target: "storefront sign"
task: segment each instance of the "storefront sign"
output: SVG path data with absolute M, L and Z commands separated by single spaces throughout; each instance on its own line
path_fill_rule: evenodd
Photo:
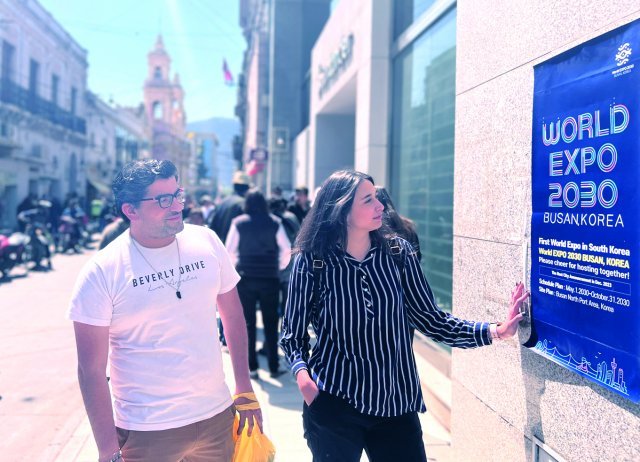
M 339 74 L 350 64 L 353 52 L 354 40 L 353 34 L 350 34 L 341 40 L 339 49 L 333 53 L 330 59 L 329 65 L 325 66 L 319 65 L 319 71 L 320 80 L 319 97 L 321 98 L 331 86 Z
M 640 402 L 640 262 L 639 195 L 638 178 L 640 171 L 640 19 L 574 48 L 535 67 L 532 161 L 532 263 L 531 282 L 534 330 L 537 336 L 536 352 L 636 402 Z

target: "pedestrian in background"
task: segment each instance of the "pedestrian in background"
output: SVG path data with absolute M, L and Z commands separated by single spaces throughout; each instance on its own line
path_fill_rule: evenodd
M 245 196 L 244 213 L 232 221 L 226 242 L 226 247 L 232 261 L 241 277 L 238 287 L 238 291 L 242 304 L 247 325 L 248 337 L 248 359 L 251 378 L 259 379 L 256 345 L 256 312 L 258 302 L 260 307 L 264 329 L 265 344 L 270 374 L 273 379 L 283 373 L 279 367 L 278 344 L 278 328 L 279 272 L 287 267 L 290 259 L 291 245 L 282 226 L 280 219 L 270 214 L 265 197 L 258 189 L 252 189 Z
M 308 196 L 308 188 L 305 186 L 298 186 L 295 190 L 294 198 L 293 202 L 289 205 L 288 210 L 294 214 L 297 218 L 300 223 L 302 223 L 310 209 L 310 202 Z
M 216 208 L 212 217 L 210 227 L 218 236 L 222 242 L 226 241 L 227 236 L 232 220 L 243 213 L 245 196 L 250 187 L 250 179 L 248 175 L 241 171 L 235 171 L 233 178 L 233 194 L 223 200 Z
M 272 214 L 279 218 L 290 242 L 294 243 L 300 228 L 300 224 L 295 215 L 287 210 L 286 209 L 286 202 L 283 198 L 270 198 L 269 205 Z M 283 315 L 287 300 L 288 288 L 292 262 L 290 261 L 286 268 L 280 272 L 280 297 L 278 314 L 279 318 Z
M 384 220 L 386 225 L 393 233 L 409 242 L 414 250 L 419 261 L 421 261 L 422 253 L 421 255 L 419 240 L 415 224 L 412 220 L 398 213 L 389 194 L 385 188 L 380 186 L 376 186 L 376 196 L 378 200 L 384 207 Z
M 364 173 L 344 170 L 333 173 L 323 184 L 297 238 L 288 301 L 283 322 L 281 343 L 304 399 L 303 410 L 304 434 L 315 461 L 359 462 L 364 448 L 371 462 L 398 460 L 416 462 L 427 461 L 417 412 L 426 411 L 411 342 L 410 329 L 414 327 L 436 341 L 460 348 L 471 348 L 489 345 L 497 339 L 508 338 L 516 333 L 520 319 L 519 308 L 528 295 L 520 282 L 512 292 L 507 322 L 495 324 L 462 320 L 438 309 L 431 289 L 409 244 L 403 238 L 387 239 L 388 230 L 383 229 L 383 206 L 377 199 L 373 179 Z M 308 325 L 312 327 L 318 340 L 310 353 Z
M 78 376 L 82 395 L 99 453 L 99 461 L 153 462 L 178 460 L 230 462 L 234 451 L 232 434 L 235 407 L 255 402 L 247 366 L 246 347 L 247 343 L 246 328 L 236 287 L 239 278 L 219 237 L 205 227 L 182 224 L 184 192 L 179 186 L 176 167 L 169 161 L 141 160 L 127 164 L 114 180 L 113 187 L 117 208 L 130 227 L 85 265 L 76 282 L 67 316 L 74 322 L 78 359 Z M 233 400 L 224 381 L 221 350 L 216 333 L 216 310 L 225 322 L 237 393 L 246 395 Z M 260 408 L 253 410 L 240 410 L 240 428 L 248 424 L 250 433 L 254 424 L 263 425 Z M 108 356 L 110 367 L 110 385 L 105 377 Z
M 216 207 L 210 220 L 209 226 L 218 236 L 223 243 L 226 241 L 227 236 L 232 220 L 243 213 L 244 203 L 244 197 L 250 186 L 250 180 L 248 175 L 242 171 L 236 171 L 233 176 L 233 194 L 226 198 Z M 226 342 L 223 323 L 219 319 L 218 324 L 219 335 L 221 343 L 226 347 Z
M 200 210 L 202 211 L 204 222 L 209 225 L 213 216 L 213 211 L 214 213 L 215 206 L 212 199 L 208 194 L 204 194 L 199 198 Z
M 201 226 L 206 224 L 204 217 L 203 210 L 199 207 L 195 207 L 190 210 L 188 217 L 185 219 L 185 223 Z
M 101 250 L 107 246 L 125 231 L 129 226 L 129 222 L 124 220 L 120 217 L 116 217 L 113 221 L 105 226 L 101 234 L 100 240 L 98 245 L 98 249 Z

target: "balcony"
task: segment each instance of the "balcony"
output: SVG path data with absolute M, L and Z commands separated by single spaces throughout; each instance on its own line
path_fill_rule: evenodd
M 43 118 L 54 124 L 61 126 L 69 130 L 82 134 L 86 134 L 86 124 L 85 119 L 80 118 L 71 113 L 60 108 L 53 103 L 42 98 L 8 79 L 0 79 L 0 102 L 7 104 L 13 105 L 32 114 Z

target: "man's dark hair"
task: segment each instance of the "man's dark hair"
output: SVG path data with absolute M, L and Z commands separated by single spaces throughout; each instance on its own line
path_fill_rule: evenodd
M 309 192 L 308 188 L 305 186 L 298 186 L 295 190 L 296 193 L 300 193 L 308 196 Z
M 246 197 L 245 196 L 250 187 L 249 185 L 244 184 L 240 184 L 234 183 L 233 186 L 234 192 L 238 195 L 242 197 Z
M 126 222 L 130 221 L 122 211 L 122 205 L 126 203 L 130 203 L 137 207 L 145 195 L 148 187 L 158 179 L 166 179 L 172 177 L 178 180 L 177 170 L 175 166 L 171 161 L 165 160 L 148 159 L 146 160 L 138 160 L 130 162 L 124 166 L 120 172 L 116 175 L 112 183 L 112 188 L 115 200 L 115 210 Z
M 253 188 L 248 191 L 245 197 L 244 212 L 250 215 L 267 214 L 269 213 L 268 205 L 264 196 L 259 189 Z
M 286 210 L 287 202 L 285 199 L 281 198 L 272 198 L 270 199 L 269 200 L 269 208 L 271 212 L 279 216 Z

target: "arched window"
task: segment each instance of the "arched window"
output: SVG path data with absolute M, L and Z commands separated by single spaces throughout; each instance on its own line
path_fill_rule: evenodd
M 152 106 L 152 111 L 154 120 L 155 119 L 162 119 L 163 117 L 163 110 L 161 102 L 155 101 Z
M 161 68 L 158 66 L 156 66 L 154 70 L 154 79 L 162 79 L 162 75 Z

